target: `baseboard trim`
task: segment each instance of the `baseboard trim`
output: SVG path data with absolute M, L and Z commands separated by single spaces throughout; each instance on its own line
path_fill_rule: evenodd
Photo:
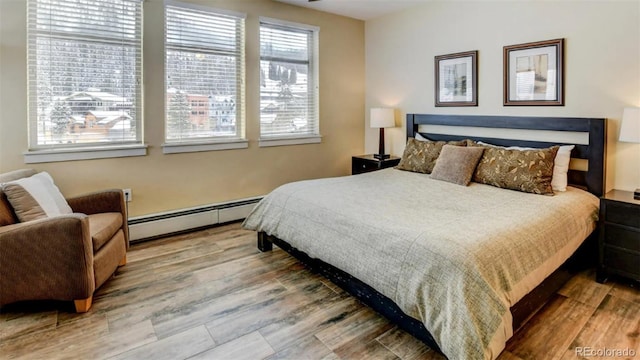
M 263 197 L 252 197 L 254 198 L 241 199 L 233 201 L 165 212 L 134 217 L 128 219 L 130 242 L 133 243 L 156 239 L 160 237 L 205 228 L 220 224 L 241 220 L 245 218 L 262 198 Z

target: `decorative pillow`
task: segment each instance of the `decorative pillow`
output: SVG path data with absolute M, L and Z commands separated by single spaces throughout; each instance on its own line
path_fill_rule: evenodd
M 42 172 L 29 177 L 9 182 L 2 184 L 2 189 L 19 220 L 23 222 L 65 214 L 71 214 L 72 210 L 54 183 L 50 175 L 46 172 Z
M 450 141 L 446 142 L 446 144 L 451 145 L 463 147 L 466 147 L 467 145 L 467 139 L 463 139 L 465 140 L 454 141 Z
M 560 146 L 558 151 L 554 160 L 554 167 L 551 184 L 554 191 L 558 191 L 562 192 L 566 191 L 568 183 L 568 173 L 571 156 L 571 151 L 576 147 L 573 145 L 563 145 L 565 146 Z
M 484 151 L 484 147 L 465 147 L 449 145 L 444 145 L 438 158 L 431 174 L 431 178 L 445 181 L 465 186 L 467 186 L 470 182 L 479 160 L 482 156 Z
M 565 192 L 568 184 L 568 175 L 567 175 L 569 168 L 571 152 L 575 147 L 575 145 L 561 145 L 554 160 L 554 167 L 551 184 L 554 191 Z M 514 147 L 504 147 L 486 143 L 478 141 L 477 145 L 497 147 L 513 150 L 537 150 L 534 148 L 512 146 Z M 467 146 L 475 146 L 468 143 Z
M 553 190 L 551 186 L 551 181 L 554 165 L 554 159 L 559 147 L 555 146 L 547 149 L 525 150 L 511 150 L 503 148 L 486 147 L 482 157 L 473 176 L 473 181 L 503 188 L 538 194 L 553 195 Z
M 428 141 L 428 142 L 416 140 L 413 138 L 409 138 L 402 157 L 396 168 L 402 170 L 424 173 L 431 173 L 442 148 L 446 143 L 443 141 L 436 142 Z
M 445 143 L 448 144 L 458 146 L 469 146 L 467 145 L 469 141 L 473 142 L 474 141 L 467 139 L 463 139 L 465 140 L 453 141 L 449 141 Z M 415 135 L 414 139 L 418 141 L 425 142 L 435 142 L 435 141 L 423 136 L 419 133 L 415 133 Z
M 441 141 L 433 141 L 429 140 L 425 141 L 416 140 L 415 138 L 409 138 L 400 162 L 395 169 L 431 174 L 433 168 L 443 146 L 447 144 L 459 146 L 466 146 L 466 140 L 449 142 Z

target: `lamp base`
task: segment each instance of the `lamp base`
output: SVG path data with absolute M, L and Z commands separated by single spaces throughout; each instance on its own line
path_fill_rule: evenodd
M 381 160 L 383 160 L 391 157 L 390 156 L 389 154 L 373 154 L 374 158 Z
M 640 188 L 637 188 L 634 192 L 634 199 L 639 200 L 640 200 Z

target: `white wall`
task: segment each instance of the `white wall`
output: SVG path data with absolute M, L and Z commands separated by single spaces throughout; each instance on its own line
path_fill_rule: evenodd
M 640 0 L 629 1 L 476 1 L 470 2 L 436 1 L 399 13 L 365 22 L 366 82 L 366 108 L 381 106 L 393 106 L 400 110 L 397 119 L 398 128 L 387 130 L 387 147 L 393 154 L 402 155 L 405 141 L 405 113 L 587 117 L 608 117 L 607 187 L 630 190 L 640 187 L 640 145 L 617 142 L 619 124 L 624 107 L 640 105 Z M 503 107 L 503 46 L 552 39 L 565 38 L 565 107 Z M 434 103 L 434 56 L 466 51 L 478 50 L 478 83 L 479 107 L 435 108 Z M 365 125 L 365 150 L 370 153 L 377 150 L 378 131 L 368 128 L 368 110 Z

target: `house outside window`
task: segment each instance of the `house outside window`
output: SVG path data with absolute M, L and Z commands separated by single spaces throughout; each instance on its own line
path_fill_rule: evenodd
M 55 0 L 28 0 L 28 71 L 29 149 L 38 157 L 37 151 L 48 150 L 82 151 L 87 148 L 100 148 L 121 147 L 125 145 L 141 145 L 143 136 L 142 95 L 142 0 L 89 0 L 77 1 Z M 138 156 L 146 152 L 134 151 Z
M 166 99 L 165 143 L 163 147 L 165 153 L 223 149 L 248 147 L 244 138 L 245 88 L 245 15 L 209 7 L 177 2 L 166 2 L 165 13 Z M 207 142 L 213 146 L 207 147 Z
M 307 25 L 266 18 L 260 18 L 260 146 L 267 146 L 320 142 L 318 102 L 318 44 L 319 28 Z

